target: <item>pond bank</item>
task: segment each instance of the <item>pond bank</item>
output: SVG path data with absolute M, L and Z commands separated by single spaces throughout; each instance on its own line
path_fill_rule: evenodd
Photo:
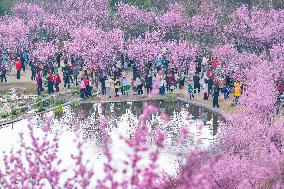
M 95 103 L 108 103 L 127 102 L 146 101 L 159 100 L 163 100 L 162 96 L 151 97 L 143 96 L 125 96 L 123 97 L 114 98 L 108 99 L 106 98 L 94 97 L 87 99 L 80 99 L 80 104 Z M 220 115 L 223 117 L 223 116 L 225 112 L 220 109 L 211 107 L 205 104 L 190 100 L 186 98 L 185 99 L 183 95 L 177 95 L 177 100 L 183 101 L 183 102 L 197 106 L 204 108 L 210 111 Z M 12 128 L 13 127 L 13 123 L 20 121 L 29 117 L 39 115 L 48 112 L 53 111 L 57 107 L 52 107 L 44 111 L 22 116 L 16 119 L 12 120 L 2 123 L 0 123 L 0 129 L 6 127 L 7 127 L 12 124 Z M 62 105 L 65 106 L 70 105 L 70 101 L 75 98 L 72 98 L 67 102 Z

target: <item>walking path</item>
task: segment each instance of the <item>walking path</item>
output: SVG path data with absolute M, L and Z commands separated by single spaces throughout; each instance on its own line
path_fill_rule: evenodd
M 24 89 L 28 90 L 31 94 L 36 94 L 36 82 L 31 80 L 30 75 L 31 77 L 31 73 L 30 69 L 27 69 L 26 72 L 21 71 L 21 79 L 19 80 L 16 79 L 16 71 L 12 70 L 11 74 L 8 77 L 8 84 L 0 83 L 0 92 L 8 91 L 9 89 L 14 88 Z M 148 98 L 144 92 L 144 96 L 140 97 L 132 94 L 134 93 L 131 91 L 128 96 L 126 96 L 114 97 L 114 89 L 112 89 L 112 97 L 110 100 L 107 96 L 99 95 L 99 97 L 92 97 L 91 101 L 92 100 L 99 101 L 127 101 L 147 99 Z M 236 111 L 236 107 L 232 106 L 233 99 L 232 96 L 234 95 L 230 95 L 230 99 L 224 100 L 223 95 L 220 95 L 219 98 L 220 111 L 228 113 Z M 212 97 L 209 97 L 209 100 L 203 100 L 203 94 L 201 90 L 200 94 L 196 94 L 194 99 L 193 102 L 196 102 L 200 104 L 206 105 L 207 107 L 211 107 L 213 106 Z M 188 100 L 190 99 L 187 90 L 187 83 L 186 83 L 184 88 L 182 89 L 176 90 L 175 92 L 178 96 L 179 97 Z M 65 93 L 66 93 L 71 91 L 67 89 L 64 89 L 62 82 L 60 85 L 60 92 Z M 129 72 L 128 76 L 129 84 L 132 76 L 132 72 Z M 60 68 L 59 73 L 61 77 L 63 79 L 63 75 Z M 73 88 L 74 90 L 75 86 L 76 85 L 72 84 L 71 85 L 71 89 Z

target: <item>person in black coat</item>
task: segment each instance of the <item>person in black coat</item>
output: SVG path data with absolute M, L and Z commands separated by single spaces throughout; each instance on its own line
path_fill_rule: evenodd
M 7 76 L 6 78 L 7 71 L 5 66 L 3 62 L 2 64 L 0 61 L 0 74 L 1 82 L 4 82 L 4 80 L 7 84 Z
M 199 94 L 200 92 L 200 77 L 197 72 L 196 72 L 194 76 L 193 75 L 194 87 L 194 94 L 196 94 L 196 88 L 198 91 Z
M 152 78 L 152 76 L 148 75 L 146 77 L 146 84 L 147 94 L 149 94 L 151 92 L 153 83 Z
M 60 53 L 58 53 L 56 57 L 56 61 L 58 65 L 58 67 L 59 69 L 61 65 L 60 64 L 62 54 Z
M 100 76 L 100 80 L 102 92 L 103 95 L 107 94 L 106 93 L 106 87 L 105 86 L 106 76 L 104 75 L 103 74 L 101 78 Z
M 133 79 L 136 80 L 136 79 L 139 75 L 139 71 L 136 65 L 134 63 L 132 70 L 133 68 Z
M 36 80 L 36 75 L 37 71 L 36 66 L 34 63 L 35 62 L 30 61 L 29 66 L 30 64 L 32 75 L 31 76 L 31 80 Z
M 219 108 L 218 97 L 219 99 L 219 87 L 216 85 L 215 84 L 213 91 L 213 107 L 215 107 Z
M 210 96 L 213 85 L 213 83 L 212 78 L 210 78 L 207 80 L 208 84 L 208 98 Z

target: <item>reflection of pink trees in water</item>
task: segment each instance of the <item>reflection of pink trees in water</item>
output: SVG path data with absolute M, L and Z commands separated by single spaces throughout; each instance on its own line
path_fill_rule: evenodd
M 58 149 L 60 135 L 60 131 L 53 130 L 54 134 L 52 138 L 48 138 L 48 133 L 42 138 L 37 137 L 34 129 L 29 125 L 29 138 L 31 141 L 31 145 L 27 145 L 28 138 L 24 138 L 21 133 L 20 149 L 17 151 L 11 151 L 11 155 L 5 155 L 4 160 L 4 169 L 0 171 L 2 185 L 8 188 L 46 188 L 50 187 L 61 188 L 88 188 L 93 178 L 94 174 L 93 168 L 87 168 L 88 162 L 83 162 L 83 152 L 82 143 L 76 140 L 78 150 L 76 155 L 72 155 L 73 165 L 71 169 L 61 169 L 59 168 L 62 163 L 62 159 L 58 155 Z M 146 108 L 145 113 L 141 115 L 140 120 L 142 124 L 134 133 L 134 137 L 130 139 L 128 138 L 122 138 L 127 146 L 132 149 L 132 153 L 128 154 L 129 159 L 124 161 L 125 167 L 120 174 L 113 165 L 112 156 L 109 147 L 110 138 L 108 129 L 106 125 L 106 119 L 101 115 L 98 127 L 103 135 L 102 140 L 104 144 L 104 154 L 107 159 L 104 165 L 104 173 L 105 177 L 101 180 L 97 180 L 97 187 L 99 188 L 136 187 L 156 186 L 158 184 L 153 181 L 158 177 L 157 164 L 157 160 L 159 156 L 159 148 L 163 147 L 164 136 L 162 132 L 157 132 L 155 143 L 157 147 L 153 150 L 146 144 L 148 133 L 146 125 L 146 120 L 153 112 L 158 110 L 152 107 Z M 142 168 L 138 164 L 140 163 L 142 154 L 148 154 L 151 162 Z M 42 117 L 43 132 L 51 132 L 50 122 L 44 117 Z M 122 180 L 116 180 L 114 175 L 119 174 L 130 175 L 130 179 Z M 77 127 L 75 126 L 76 137 L 80 137 Z M 61 178 L 66 178 L 62 183 Z
M 81 133 L 85 141 L 96 141 L 100 143 L 103 134 L 100 130 L 98 121 L 100 116 L 104 115 L 106 122 L 106 126 L 109 133 L 125 132 L 131 137 L 140 124 L 139 118 L 136 112 L 137 107 L 141 107 L 142 103 L 122 103 L 121 104 L 111 103 L 107 105 L 98 103 L 96 104 L 87 104 L 82 106 L 75 110 L 65 106 L 65 114 L 61 119 L 56 121 L 56 125 L 61 128 L 69 128 L 75 123 L 81 126 Z M 181 134 L 180 131 L 181 127 L 186 126 L 190 128 L 190 137 L 188 137 L 187 144 L 193 146 L 198 139 L 206 140 L 206 144 L 212 143 L 213 138 L 212 123 L 207 123 L 205 127 L 199 130 L 199 125 L 202 124 L 202 121 L 193 117 L 188 111 L 188 106 L 180 102 L 178 106 L 178 111 L 173 111 L 170 116 L 163 113 L 157 112 L 153 114 L 147 119 L 146 123 L 149 130 L 149 145 L 151 145 L 155 137 L 156 130 L 161 130 L 165 133 L 166 139 L 166 144 L 174 147 L 176 142 L 179 140 Z M 150 104 L 155 104 L 159 105 L 159 101 L 155 102 L 151 102 Z M 200 113 L 197 114 L 201 117 Z M 123 109 L 125 105 L 126 109 Z

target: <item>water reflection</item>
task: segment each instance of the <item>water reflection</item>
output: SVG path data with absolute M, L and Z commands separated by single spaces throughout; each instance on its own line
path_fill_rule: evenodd
M 152 115 L 147 121 L 150 134 L 149 139 L 149 145 L 152 145 L 152 141 L 154 141 L 155 133 L 158 129 L 164 131 L 166 136 L 166 143 L 167 147 L 166 151 L 172 151 L 188 149 L 195 146 L 194 143 L 202 143 L 204 148 L 206 148 L 214 141 L 218 126 L 219 116 L 203 108 L 179 101 L 173 104 L 169 104 L 162 101 L 152 101 L 147 103 L 152 104 L 160 108 L 160 112 Z M 75 123 L 80 126 L 82 135 L 85 141 L 88 142 L 97 143 L 94 145 L 101 145 L 103 133 L 99 130 L 99 117 L 104 115 L 107 121 L 106 125 L 109 133 L 111 134 L 131 136 L 135 130 L 139 125 L 139 115 L 143 113 L 143 104 L 146 102 L 120 102 L 118 103 L 107 103 L 83 104 L 76 108 L 66 107 L 64 116 L 60 119 L 55 121 L 55 125 L 62 128 L 72 129 L 72 125 Z M 183 146 L 177 147 L 176 143 L 180 140 L 181 132 L 181 127 L 189 127 L 190 135 Z M 164 121 L 161 117 L 161 114 L 166 114 L 171 117 L 169 122 Z M 205 125 L 202 128 L 201 125 Z
M 14 129 L 8 127 L 1 130 L 0 136 L 6 141 L 4 137 L 9 137 L 8 143 L 2 143 L 1 149 L 9 150 L 12 143 L 17 143 L 17 137 L 20 132 L 24 132 L 26 137 L 29 132 L 25 125 L 29 124 L 41 128 L 45 125 L 41 123 L 48 122 L 51 127 L 48 133 L 50 136 L 54 131 L 63 130 L 61 137 L 63 138 L 60 142 L 60 154 L 59 156 L 63 158 L 64 162 L 69 162 L 68 158 L 71 153 L 76 147 L 72 146 L 72 140 L 74 139 L 73 126 L 77 125 L 85 142 L 84 145 L 84 154 L 86 154 L 86 159 L 91 159 L 97 170 L 103 173 L 103 164 L 105 159 L 101 152 L 104 147 L 102 140 L 103 133 L 99 130 L 99 117 L 104 115 L 107 120 L 107 130 L 111 139 L 109 146 L 114 158 L 114 164 L 118 167 L 124 168 L 121 161 L 127 159 L 127 154 L 131 153 L 131 149 L 118 137 L 122 136 L 130 138 L 139 124 L 138 116 L 143 112 L 143 102 L 126 102 L 124 103 L 107 103 L 83 104 L 76 108 L 64 107 L 64 115 L 59 118 L 55 118 L 52 112 L 41 115 L 35 116 L 30 121 L 24 120 L 15 123 Z M 179 101 L 174 104 L 167 104 L 161 101 L 152 101 L 148 103 L 154 104 L 160 108 L 160 113 L 153 114 L 147 121 L 150 135 L 148 139 L 149 147 L 153 146 L 155 133 L 158 129 L 164 131 L 166 138 L 166 146 L 161 152 L 158 162 L 160 169 L 168 174 L 173 175 L 175 174 L 181 160 L 176 154 L 181 152 L 185 153 L 189 150 L 194 147 L 197 142 L 201 141 L 204 148 L 208 148 L 215 139 L 217 132 L 219 116 L 205 109 Z M 190 135 L 183 145 L 178 145 L 181 135 L 180 131 L 182 126 L 189 127 Z M 164 113 L 170 115 L 170 122 L 165 122 L 160 115 Z M 35 133 L 45 135 L 41 129 L 37 129 Z M 205 125 L 201 129 L 201 124 Z

